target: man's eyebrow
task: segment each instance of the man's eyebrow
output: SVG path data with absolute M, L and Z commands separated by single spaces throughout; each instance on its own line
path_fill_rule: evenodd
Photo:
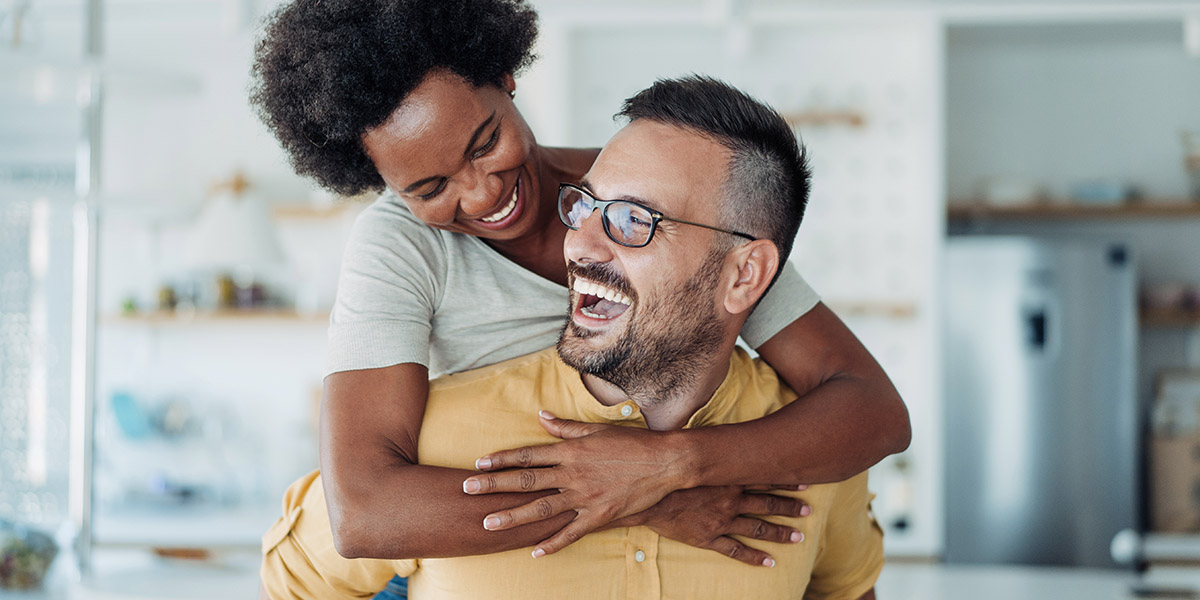
M 464 156 L 469 156 L 476 145 L 479 138 L 487 127 L 495 118 L 496 114 L 494 110 L 477 128 L 473 133 L 464 152 Z M 442 176 L 431 176 L 417 181 L 400 191 L 403 193 L 409 193 L 426 184 L 442 178 Z
M 580 187 L 599 199 L 606 200 L 624 200 L 638 203 L 656 211 L 661 212 L 657 205 L 654 201 L 644 198 L 627 194 L 618 196 L 614 198 L 601 198 L 595 194 L 588 179 L 585 177 L 580 180 Z

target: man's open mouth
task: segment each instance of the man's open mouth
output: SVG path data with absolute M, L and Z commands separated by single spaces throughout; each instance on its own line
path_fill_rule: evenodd
M 579 310 L 585 316 L 595 319 L 607 320 L 616 318 L 625 313 L 632 303 L 632 299 L 626 295 L 603 285 L 577 277 L 573 283 L 572 289 L 580 295 Z
M 496 223 L 508 217 L 516 207 L 518 202 L 520 184 L 518 180 L 514 187 L 509 202 L 498 211 L 488 216 L 480 218 L 479 220 L 486 223 Z

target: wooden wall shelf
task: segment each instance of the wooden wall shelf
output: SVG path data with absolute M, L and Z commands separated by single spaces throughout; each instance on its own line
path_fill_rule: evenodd
M 186 311 L 169 312 L 165 311 L 143 312 L 131 314 L 113 314 L 102 317 L 101 322 L 107 324 L 188 325 L 225 323 L 262 322 L 297 323 L 328 323 L 329 315 L 326 311 L 310 314 L 302 314 L 290 309 L 254 309 L 252 310 Z
M 850 110 L 808 110 L 786 113 L 782 115 L 791 127 L 824 127 L 836 125 L 841 125 L 853 128 L 860 128 L 865 126 L 866 118 L 862 113 Z
M 350 201 L 343 201 L 327 206 L 315 206 L 300 204 L 283 204 L 271 205 L 271 215 L 278 219 L 289 220 L 319 220 L 340 218 L 348 211 L 362 208 L 363 205 L 357 205 Z
M 880 317 L 894 319 L 910 319 L 915 317 L 918 311 L 915 303 L 894 302 L 848 301 L 831 300 L 826 302 L 831 311 L 843 318 L 860 317 Z
M 1001 207 L 964 203 L 951 203 L 948 209 L 949 220 L 1051 220 L 1074 219 L 1144 219 L 1167 218 L 1200 218 L 1200 202 L 1172 201 L 1147 201 L 1139 203 L 1114 206 L 1085 205 L 1061 203 L 1038 204 L 1019 206 Z
M 1181 309 L 1142 309 L 1140 313 L 1141 324 L 1146 327 L 1161 328 L 1200 328 L 1200 309 L 1185 310 Z

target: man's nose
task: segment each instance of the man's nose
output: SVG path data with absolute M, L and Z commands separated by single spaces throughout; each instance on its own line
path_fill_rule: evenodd
M 564 244 L 564 255 L 567 260 L 578 264 L 601 263 L 612 260 L 612 242 L 608 237 L 603 228 L 601 210 L 596 210 L 586 216 L 575 230 L 568 230 Z
M 503 182 L 499 175 L 488 171 L 472 164 L 462 174 L 462 182 L 460 196 L 460 208 L 462 213 L 471 218 L 477 218 L 486 216 L 498 208 L 497 204 Z

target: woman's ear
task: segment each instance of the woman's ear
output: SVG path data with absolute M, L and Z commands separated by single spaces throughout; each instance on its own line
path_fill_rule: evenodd
M 507 92 L 510 97 L 515 97 L 515 93 L 516 85 L 514 76 L 510 73 L 502 76 L 501 81 L 503 89 Z
M 774 243 L 768 240 L 759 239 L 735 248 L 728 253 L 727 259 L 736 270 L 732 285 L 728 288 L 723 301 L 726 310 L 732 314 L 738 314 L 750 310 L 765 293 L 779 267 L 779 252 Z

